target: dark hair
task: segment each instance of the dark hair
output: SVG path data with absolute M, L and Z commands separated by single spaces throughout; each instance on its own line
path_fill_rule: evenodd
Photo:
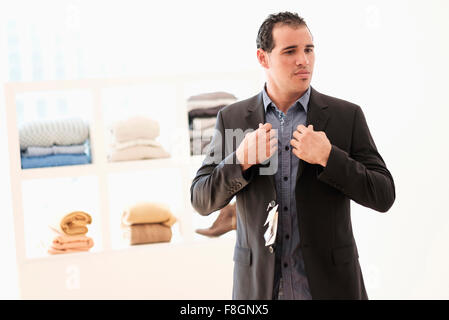
M 273 14 L 269 15 L 264 21 L 259 29 L 256 42 L 258 50 L 260 48 L 267 52 L 271 52 L 274 47 L 274 43 L 272 33 L 274 26 L 278 23 L 285 25 L 289 25 L 294 27 L 305 26 L 307 27 L 305 20 L 296 13 L 286 12 L 279 12 L 281 13 Z

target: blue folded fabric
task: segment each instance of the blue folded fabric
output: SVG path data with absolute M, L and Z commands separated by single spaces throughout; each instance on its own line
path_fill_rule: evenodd
M 26 157 L 21 154 L 21 165 L 22 169 L 35 168 L 49 167 L 60 166 L 74 165 L 87 164 L 91 163 L 91 159 L 90 155 L 86 154 L 53 154 L 55 155 L 40 156 Z

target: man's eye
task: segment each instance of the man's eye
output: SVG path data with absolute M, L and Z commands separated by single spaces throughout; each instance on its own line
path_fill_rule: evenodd
M 304 50 L 308 53 L 313 52 L 313 49 L 306 49 Z
M 291 54 L 295 51 L 292 50 L 289 50 L 289 51 L 284 52 L 287 54 Z

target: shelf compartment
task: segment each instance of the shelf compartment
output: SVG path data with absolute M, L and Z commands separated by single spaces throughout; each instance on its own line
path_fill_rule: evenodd
M 89 214 L 92 218 L 92 223 L 87 225 L 88 231 L 86 235 L 92 238 L 94 242 L 94 246 L 90 250 L 94 251 L 102 249 L 101 227 L 101 217 L 99 213 L 98 190 L 98 178 L 94 176 L 88 176 L 84 177 L 30 180 L 22 181 L 22 188 L 24 203 L 23 207 L 24 217 L 24 226 L 26 257 L 40 257 L 50 255 L 47 251 L 50 246 L 51 242 L 57 234 L 51 230 L 50 225 L 55 225 L 64 215 L 74 211 L 83 211 Z

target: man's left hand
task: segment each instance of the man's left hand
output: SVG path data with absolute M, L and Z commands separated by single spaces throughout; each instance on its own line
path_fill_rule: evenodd
M 326 135 L 323 131 L 313 131 L 313 124 L 306 127 L 303 125 L 298 125 L 297 130 L 293 134 L 293 138 L 290 142 L 293 148 L 292 152 L 299 158 L 311 164 L 318 164 L 324 167 L 326 166 L 331 150 L 331 144 Z

